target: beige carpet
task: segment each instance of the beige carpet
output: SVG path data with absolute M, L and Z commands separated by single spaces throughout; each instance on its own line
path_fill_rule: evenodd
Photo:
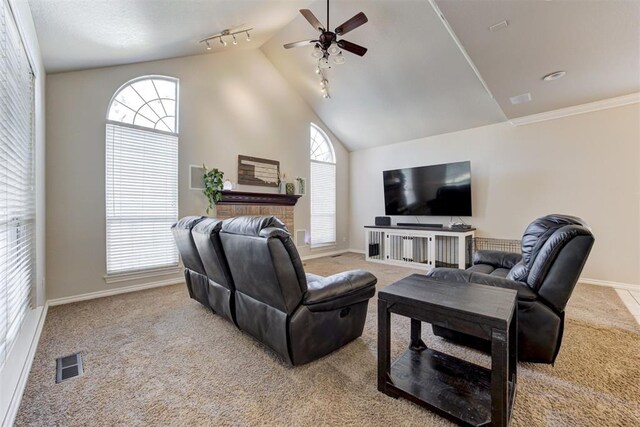
M 287 367 L 267 349 L 188 297 L 186 287 L 180 285 L 50 308 L 17 420 L 17 426 L 85 425 L 89 426 L 136 425 L 276 425 L 299 426 L 334 425 L 450 425 L 440 417 L 403 399 L 394 400 L 376 390 L 376 302 L 372 299 L 363 336 L 340 350 L 318 361 L 296 368 Z M 612 289 L 579 284 L 569 305 L 563 346 L 555 366 L 519 364 L 518 390 L 513 422 L 517 426 L 569 426 L 637 425 L 640 418 L 640 330 Z M 381 288 L 413 272 L 409 269 L 366 263 L 360 255 L 350 254 L 306 262 L 307 272 L 326 274 L 354 268 L 365 268 L 377 275 Z M 86 372 L 84 376 L 55 385 L 55 358 L 75 352 L 83 353 Z M 484 365 L 488 362 L 486 356 L 447 343 L 431 335 L 430 328 L 424 327 L 424 338 L 427 344 Z M 408 344 L 408 320 L 398 317 L 393 317 L 393 354 L 399 354 Z

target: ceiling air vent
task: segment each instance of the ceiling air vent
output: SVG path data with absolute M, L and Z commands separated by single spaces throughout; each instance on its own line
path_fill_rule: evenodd
M 532 100 L 531 94 L 530 93 L 527 93 L 515 96 L 514 96 L 510 98 L 511 103 L 515 105 L 524 103 L 529 102 Z
M 495 32 L 508 27 L 508 21 L 506 20 L 504 20 L 502 21 L 490 26 L 489 29 L 491 32 Z

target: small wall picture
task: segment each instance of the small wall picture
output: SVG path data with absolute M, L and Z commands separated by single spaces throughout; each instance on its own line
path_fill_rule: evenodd
M 253 185 L 273 187 L 279 187 L 280 165 L 279 161 L 239 155 L 238 158 L 238 184 L 249 185 Z

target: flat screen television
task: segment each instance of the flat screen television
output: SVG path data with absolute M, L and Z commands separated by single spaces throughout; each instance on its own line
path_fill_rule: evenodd
M 385 214 L 391 216 L 405 215 L 416 216 L 472 216 L 471 179 L 470 161 L 444 164 L 383 171 L 385 207 Z

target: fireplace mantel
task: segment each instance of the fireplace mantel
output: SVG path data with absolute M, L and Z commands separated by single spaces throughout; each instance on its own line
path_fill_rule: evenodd
M 292 195 L 272 193 L 259 193 L 251 192 L 229 191 L 222 191 L 222 198 L 216 205 L 259 205 L 282 206 L 294 206 L 302 195 Z

